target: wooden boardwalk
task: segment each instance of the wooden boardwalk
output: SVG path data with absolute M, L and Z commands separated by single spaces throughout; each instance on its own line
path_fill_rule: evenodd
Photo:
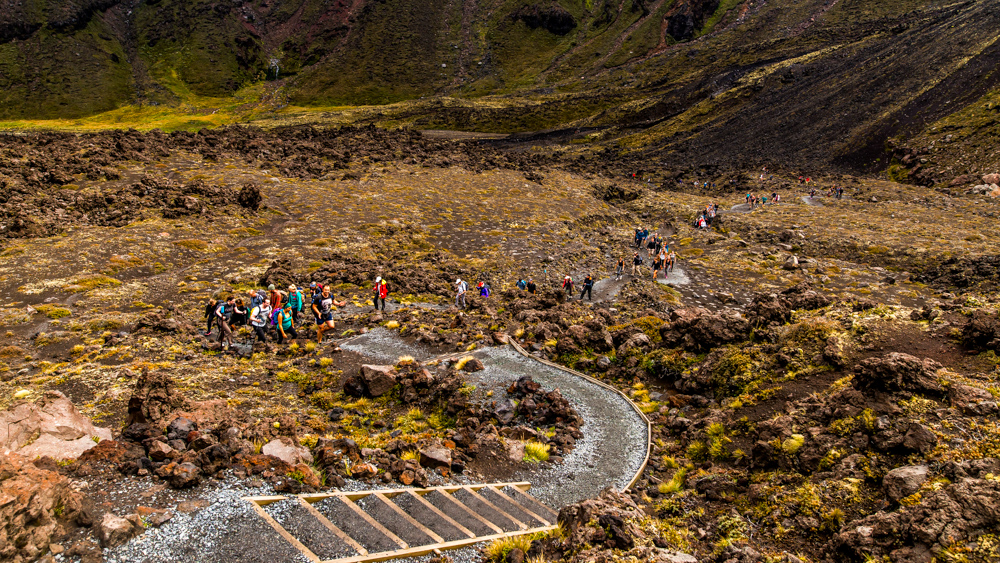
M 329 563 L 363 563 L 430 554 L 500 538 L 549 531 L 557 527 L 557 513 L 528 494 L 531 484 L 524 482 L 444 486 L 421 489 L 410 488 L 279 496 L 247 497 L 261 517 L 311 561 Z

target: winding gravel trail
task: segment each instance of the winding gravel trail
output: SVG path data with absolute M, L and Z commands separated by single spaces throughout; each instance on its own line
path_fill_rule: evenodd
M 582 439 L 578 440 L 573 451 L 565 457 L 562 464 L 547 464 L 511 477 L 511 481 L 525 480 L 532 483 L 531 494 L 555 509 L 596 496 L 608 486 L 621 490 L 627 488 L 644 463 L 647 451 L 648 428 L 645 420 L 622 395 L 593 381 L 525 356 L 510 347 L 495 347 L 478 350 L 470 354 L 483 362 L 485 370 L 468 374 L 469 382 L 477 386 L 475 397 L 484 399 L 490 390 L 495 401 L 506 397 L 506 387 L 521 376 L 530 376 L 546 390 L 558 389 L 583 418 Z M 377 329 L 343 344 L 341 348 L 378 358 L 383 361 L 393 361 L 401 355 L 410 355 L 422 360 L 430 359 L 429 354 L 382 329 Z

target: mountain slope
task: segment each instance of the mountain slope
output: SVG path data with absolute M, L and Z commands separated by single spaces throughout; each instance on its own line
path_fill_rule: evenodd
M 893 157 L 887 139 L 917 136 L 932 124 L 984 101 L 1000 84 L 1000 13 L 993 2 L 926 0 L 616 0 L 448 0 L 426 4 L 403 0 L 251 0 L 231 3 L 211 0 L 0 0 L 0 119 L 79 117 L 131 103 L 175 105 L 190 96 L 228 97 L 247 85 L 271 80 L 292 104 L 325 106 L 380 104 L 446 95 L 466 103 L 415 103 L 394 122 L 430 127 L 512 132 L 567 128 L 584 130 L 588 137 L 575 139 L 583 147 L 651 153 L 662 162 L 750 165 L 769 162 L 860 170 L 884 169 Z

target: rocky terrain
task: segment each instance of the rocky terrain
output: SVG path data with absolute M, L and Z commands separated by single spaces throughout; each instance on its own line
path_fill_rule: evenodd
M 618 464 L 588 438 L 602 431 L 577 393 L 541 384 L 496 360 L 510 338 L 535 357 L 577 370 L 625 392 L 652 423 L 650 459 L 631 487 L 559 502 L 561 528 L 549 535 L 496 542 L 456 559 L 576 561 L 997 561 L 1000 489 L 997 277 L 996 202 L 989 192 L 929 187 L 835 173 L 704 167 L 669 176 L 632 172 L 630 156 L 586 157 L 467 139 L 433 139 L 416 132 L 363 127 L 262 129 L 233 127 L 192 133 L 113 131 L 82 135 L 55 133 L 8 136 L 0 150 L 2 197 L 0 397 L 0 561 L 131 561 L 150 544 L 169 551 L 190 527 L 224 517 L 257 524 L 251 513 L 237 511 L 236 490 L 263 494 L 536 478 L 546 499 L 545 476 L 581 473 L 580 483 L 597 483 Z M 205 333 L 204 303 L 256 287 L 329 284 L 338 300 L 337 329 L 318 346 L 308 321 L 292 342 L 251 344 L 243 328 L 232 351 Z M 663 234 L 680 259 L 669 278 L 612 276 L 619 255 L 630 264 L 636 226 Z M 453 306 L 455 278 L 491 284 L 492 296 L 470 295 L 464 311 Z M 598 280 L 592 302 L 559 290 L 565 274 L 580 282 L 588 273 Z M 389 281 L 388 310 L 374 312 L 369 298 L 376 275 Z M 747 212 L 745 192 L 781 193 L 782 203 Z M 707 231 L 690 226 L 710 202 L 722 210 Z M 226 549 L 239 554 L 239 537 L 262 537 L 252 526 L 239 529 Z M 278 537 L 259 557 L 291 557 Z M 519 278 L 533 279 L 539 289 L 532 295 L 513 286 Z M 843 200 L 827 196 L 833 186 L 845 187 Z

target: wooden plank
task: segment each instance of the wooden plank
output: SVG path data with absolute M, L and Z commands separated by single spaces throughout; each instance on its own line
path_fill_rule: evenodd
M 383 534 L 396 544 L 402 549 L 409 548 L 408 544 L 383 526 L 364 511 L 354 502 L 343 497 L 339 499 L 344 503 L 359 516 L 365 520 L 372 527 Z
M 372 563 L 392 559 L 408 557 L 415 557 L 441 551 L 456 549 L 481 542 L 491 541 L 498 539 L 542 532 L 548 532 L 556 528 L 556 526 L 547 526 L 507 533 L 501 533 L 448 542 L 392 551 L 326 561 L 322 563 Z
M 516 507 L 546 525 L 550 525 L 555 524 L 547 517 L 543 517 L 534 511 L 529 509 L 509 496 L 504 493 L 500 490 L 493 487 L 488 487 L 488 489 Z
M 427 508 L 436 514 L 440 518 L 451 525 L 457 528 L 461 532 L 471 538 L 477 536 L 475 534 L 450 517 L 428 501 L 424 499 L 422 495 L 416 494 L 412 491 L 407 492 L 418 502 L 423 504 Z
M 439 486 L 420 489 L 410 487 L 406 488 L 386 489 L 380 489 L 377 492 L 390 497 L 410 492 L 414 492 L 420 495 L 427 494 L 434 491 L 455 491 L 461 488 L 461 486 Z M 308 502 L 313 503 L 335 496 L 356 496 L 360 497 L 369 495 L 377 491 L 355 492 L 350 492 L 332 491 L 334 492 L 323 493 L 303 494 L 299 496 Z M 530 482 L 508 482 L 491 484 L 491 486 L 502 487 L 515 487 L 523 491 L 530 490 L 531 486 Z M 264 499 L 271 498 L 281 500 L 287 497 L 247 497 Z M 480 488 L 485 485 L 473 485 Z
M 256 512 L 280 535 L 308 558 L 310 561 L 318 563 L 321 559 L 295 538 L 275 520 L 257 503 L 251 501 L 251 505 Z
M 424 533 L 437 543 L 441 543 L 445 540 L 432 530 L 426 527 L 404 511 L 398 506 L 386 497 L 378 492 L 373 495 L 391 510 L 408 522 L 412 526 Z
M 243 497 L 243 499 L 251 502 L 256 504 L 260 506 L 264 506 L 287 499 L 287 497 L 281 496 L 253 496 L 249 497 Z
M 525 492 L 515 488 L 516 493 L 509 495 L 504 494 L 514 500 L 515 497 L 522 496 L 526 499 L 531 501 L 533 507 L 536 503 L 538 508 L 534 511 L 535 515 L 540 513 L 539 509 L 546 515 L 546 519 L 551 523 L 555 523 L 558 518 L 558 511 L 554 510 L 546 505 L 538 499 L 530 495 Z M 519 505 L 524 506 L 525 504 L 523 500 L 519 501 Z
M 505 532 L 497 526 L 474 511 L 467 506 L 451 496 L 451 494 L 442 491 L 442 496 L 455 506 L 459 507 L 463 511 L 469 516 L 479 521 L 486 526 L 500 534 Z
M 469 486 L 465 486 L 464 489 L 476 498 L 491 508 L 510 520 L 523 530 L 529 528 L 528 524 L 522 522 L 513 516 L 504 511 L 477 493 Z
M 322 524 L 361 555 L 368 555 L 368 551 L 356 541 L 334 524 L 321 513 L 311 504 L 300 497 L 299 502 Z

